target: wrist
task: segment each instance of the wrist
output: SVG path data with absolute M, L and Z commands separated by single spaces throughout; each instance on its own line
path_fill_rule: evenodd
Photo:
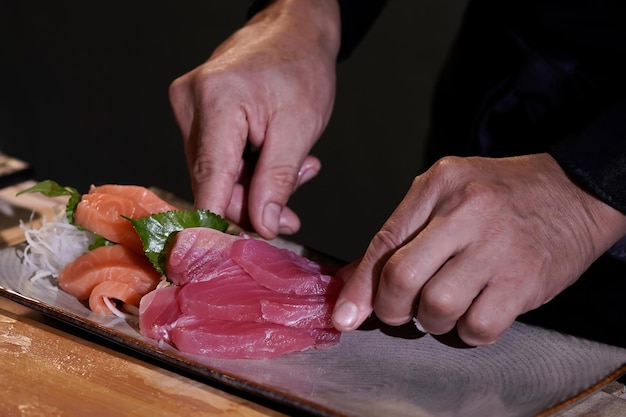
M 245 26 L 265 26 L 264 31 L 288 31 L 291 37 L 299 37 L 293 41 L 298 41 L 300 46 L 304 40 L 315 47 L 324 51 L 326 55 L 335 60 L 338 54 L 341 43 L 341 23 L 339 5 L 337 0 L 270 0 L 258 2 L 261 7 L 251 7 L 254 14 Z

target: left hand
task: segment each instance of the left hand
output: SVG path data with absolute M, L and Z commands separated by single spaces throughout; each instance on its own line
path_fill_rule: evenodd
M 346 281 L 333 313 L 335 327 L 343 332 L 355 329 L 374 311 L 380 320 L 391 325 L 400 325 L 416 317 L 425 331 L 435 334 L 449 333 L 456 325 L 460 338 L 470 345 L 492 344 L 523 313 L 541 306 L 574 282 L 597 258 L 626 233 L 626 216 L 587 193 L 572 182 L 549 154 L 532 155 L 499 159 L 446 157 L 416 178 L 404 199 L 371 242 L 363 258 L 343 271 Z

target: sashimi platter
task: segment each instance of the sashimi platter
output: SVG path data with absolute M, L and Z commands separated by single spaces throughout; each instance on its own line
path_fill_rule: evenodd
M 336 275 L 340 263 L 285 239 L 266 241 L 244 232 L 211 211 L 188 209 L 143 186 L 109 184 L 93 186 L 84 193 L 52 181 L 24 183 L 10 189 L 15 204 L 34 195 L 55 205 L 54 213 L 24 220 L 19 224 L 23 239 L 0 250 L 0 295 L 173 368 L 192 375 L 208 383 L 224 384 L 244 394 L 263 399 L 297 415 L 334 416 L 520 416 L 550 415 L 604 385 L 626 370 L 626 350 L 516 322 L 496 344 L 478 348 L 465 347 L 446 337 L 436 337 L 419 332 L 412 324 L 395 327 L 385 326 L 373 318 L 356 331 L 341 333 L 333 328 L 330 315 L 343 283 Z

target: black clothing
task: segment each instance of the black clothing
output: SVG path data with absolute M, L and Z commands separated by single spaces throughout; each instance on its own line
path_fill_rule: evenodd
M 625 68 L 622 58 L 626 52 L 626 4 L 620 1 L 562 0 L 505 1 L 491 0 L 476 0 L 469 4 L 455 44 L 440 80 L 433 103 L 433 120 L 428 152 L 429 162 L 445 154 L 476 155 L 499 157 L 548 151 L 574 180 L 604 202 L 626 214 L 626 83 L 623 76 Z

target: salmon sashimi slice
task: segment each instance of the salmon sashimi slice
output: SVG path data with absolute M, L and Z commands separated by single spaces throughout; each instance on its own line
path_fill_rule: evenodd
M 140 238 L 133 227 L 132 223 L 127 220 L 123 216 L 134 219 L 146 216 L 152 214 L 139 206 L 131 200 L 126 198 L 109 194 L 85 194 L 77 206 L 75 213 L 75 223 L 83 228 L 102 236 L 108 240 L 117 243 L 128 246 L 137 252 L 143 252 L 143 246 Z
M 83 195 L 76 208 L 75 215 L 75 224 L 102 236 L 110 241 L 127 246 L 138 252 L 143 252 L 143 245 L 132 225 L 126 218 L 136 219 L 160 212 L 175 210 L 176 208 L 163 200 L 147 188 L 139 186 L 113 185 L 104 185 L 100 186 L 92 186 L 89 193 Z
M 89 307 L 94 313 L 106 315 L 114 314 L 107 304 L 107 300 L 115 305 L 118 301 L 124 304 L 138 307 L 141 299 L 144 294 L 131 285 L 125 282 L 107 281 L 103 281 L 96 285 L 91 292 L 89 296 Z
M 81 300 L 87 300 L 96 285 L 106 281 L 123 282 L 129 284 L 140 294 L 145 294 L 154 289 L 160 281 L 161 276 L 153 267 L 150 261 L 144 256 L 136 253 L 121 245 L 99 247 L 80 256 L 69 264 L 60 272 L 58 280 L 61 289 Z
M 146 187 L 135 185 L 106 184 L 99 186 L 92 186 L 89 191 L 90 194 L 106 194 L 115 195 L 133 200 L 138 205 L 146 211 L 150 213 L 156 213 L 175 210 L 179 210 L 177 206 L 172 205 L 161 198 L 155 193 Z

